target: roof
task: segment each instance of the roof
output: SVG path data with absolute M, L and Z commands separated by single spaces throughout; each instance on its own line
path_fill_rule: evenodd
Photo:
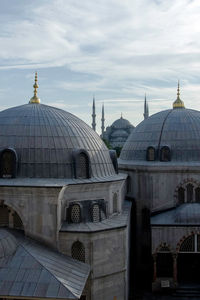
M 118 214 L 114 214 L 110 217 L 105 219 L 106 220 L 101 220 L 101 222 L 95 222 L 77 223 L 79 224 L 63 222 L 60 232 L 97 232 L 102 231 L 109 230 L 126 227 L 129 220 L 131 206 L 131 202 L 125 201 L 124 207 L 123 208 L 122 213 Z
M 123 118 L 124 117 L 122 117 L 118 119 L 113 122 L 111 126 L 112 128 L 121 129 L 130 128 L 130 127 L 134 128 L 134 127 L 128 120 Z
M 0 112 L 0 149 L 12 148 L 17 152 L 18 162 L 17 177 L 53 178 L 73 178 L 73 151 L 84 149 L 88 152 L 91 164 L 91 175 L 97 177 L 102 176 L 109 176 L 116 173 L 115 172 L 108 150 L 104 143 L 95 131 L 80 119 L 66 111 L 53 107 L 41 104 L 30 104 L 23 105 L 8 109 Z
M 78 299 L 81 295 L 89 274 L 89 266 L 81 262 L 75 260 L 70 257 L 64 255 L 40 245 L 33 241 L 24 237 L 19 236 L 15 236 L 18 242 L 18 245 L 14 254 L 8 257 L 0 259 L 0 296 L 9 297 L 13 298 L 18 297 L 66 299 Z
M 141 122 L 132 132 L 125 144 L 120 155 L 120 162 L 127 161 L 146 161 L 146 151 L 149 146 L 153 146 L 158 150 L 163 146 L 168 146 L 171 150 L 171 162 L 167 162 L 167 164 L 175 162 L 189 162 L 193 161 L 196 162 L 200 161 L 200 112 L 194 110 L 181 108 L 183 109 L 173 109 L 162 111 L 156 114 L 155 114 Z M 159 163 L 159 160 L 155 161 Z
M 200 225 L 200 203 L 186 203 L 167 211 L 159 213 L 151 217 L 151 224 L 152 226 L 167 225 L 195 225 Z

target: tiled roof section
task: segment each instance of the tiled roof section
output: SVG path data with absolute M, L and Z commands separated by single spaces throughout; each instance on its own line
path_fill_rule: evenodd
M 60 232 L 95 232 L 108 230 L 126 227 L 129 221 L 131 206 L 131 202 L 125 201 L 125 202 L 122 213 L 118 214 L 114 214 L 110 217 L 100 222 L 94 222 L 96 223 L 91 222 L 75 224 L 64 222 L 61 228 Z
M 171 225 L 175 226 L 180 225 L 200 225 L 200 203 L 185 203 L 175 208 L 165 212 L 162 212 L 151 217 L 151 225 L 154 226 Z
M 66 185 L 75 184 L 82 184 L 99 183 L 117 181 L 125 180 L 127 176 L 126 174 L 120 173 L 119 174 L 115 174 L 110 176 L 104 177 L 92 177 L 88 179 L 73 179 L 43 178 L 18 178 L 4 179 L 0 179 L 0 186 L 8 186 L 15 187 L 19 186 L 30 187 L 28 186 L 35 187 L 62 187 Z
M 157 150 L 163 146 L 169 146 L 171 150 L 171 162 L 179 161 L 183 162 L 200 161 L 200 112 L 189 109 L 174 109 L 172 110 L 165 110 L 153 115 L 139 124 L 134 130 L 130 136 L 124 146 L 120 156 L 120 162 L 127 160 L 128 161 L 146 161 L 146 151 L 149 146 L 154 146 Z
M 0 296 L 21 297 L 53 298 L 60 299 L 79 299 L 81 295 L 89 273 L 89 266 L 73 259 L 48 249 L 48 248 L 39 245 L 35 242 L 32 242 L 24 238 L 20 238 L 16 253 L 11 256 L 0 260 Z
M 4 110 L 0 112 L 0 150 L 9 147 L 15 149 L 17 153 L 19 162 L 18 171 L 18 177 L 25 177 L 54 178 L 73 178 L 73 169 L 72 154 L 73 150 L 84 149 L 88 151 L 91 163 L 91 170 L 92 176 L 108 176 L 115 173 L 109 154 L 108 150 L 103 142 L 96 132 L 80 119 L 69 113 L 60 109 L 41 104 L 28 104 Z

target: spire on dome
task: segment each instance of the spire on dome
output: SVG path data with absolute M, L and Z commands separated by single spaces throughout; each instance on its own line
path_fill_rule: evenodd
M 185 108 L 184 103 L 180 98 L 180 85 L 178 80 L 177 94 L 177 98 L 173 103 L 173 109 L 178 108 Z
M 33 86 L 34 88 L 34 96 L 30 99 L 29 103 L 35 103 L 39 104 L 40 102 L 40 100 L 37 95 L 37 90 L 39 86 L 38 85 L 37 76 L 37 72 L 35 72 L 35 82 Z

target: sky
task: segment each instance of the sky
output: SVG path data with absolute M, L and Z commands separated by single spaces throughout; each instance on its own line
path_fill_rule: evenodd
M 135 126 L 143 120 L 144 95 L 146 94 L 149 105 L 150 115 L 162 110 L 171 108 L 173 102 L 176 98 L 178 80 L 180 80 L 180 87 L 181 97 L 187 108 L 200 110 L 200 1 L 189 0 L 46 0 L 0 0 L 0 110 L 19 105 L 26 104 L 33 95 L 34 72 L 38 71 L 38 81 L 39 85 L 38 94 L 42 104 L 55 106 L 73 113 L 91 126 L 92 99 L 94 94 L 96 99 L 97 130 L 100 134 L 102 102 L 105 107 L 105 125 L 108 126 L 122 115 Z

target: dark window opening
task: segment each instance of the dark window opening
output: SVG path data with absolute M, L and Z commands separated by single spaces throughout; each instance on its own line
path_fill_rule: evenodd
M 187 202 L 189 203 L 193 202 L 193 185 L 189 183 L 186 188 L 187 188 Z
M 76 259 L 80 261 L 85 262 L 85 248 L 83 244 L 81 242 L 77 241 L 73 243 L 71 250 L 71 254 L 72 258 Z
M 200 189 L 198 186 L 195 190 L 195 200 L 196 202 L 200 202 Z
M 165 146 L 161 148 L 160 156 L 160 160 L 166 162 L 171 160 L 171 156 L 170 149 L 168 146 Z
M 154 161 L 156 157 L 156 152 L 154 147 L 148 147 L 147 150 L 147 161 Z
M 171 253 L 158 253 L 157 256 L 157 277 L 172 277 L 173 275 L 173 258 Z
M 75 204 L 70 207 L 71 212 L 70 216 L 72 224 L 73 223 L 80 223 L 81 221 L 81 210 L 79 205 L 77 204 Z
M 178 190 L 178 200 L 179 204 L 183 204 L 185 201 L 185 192 L 184 188 L 180 187 Z
M 3 178 L 14 178 L 16 175 L 16 161 L 17 161 L 15 152 L 14 151 L 10 149 L 6 149 L 1 153 L 0 162 L 0 176 Z

